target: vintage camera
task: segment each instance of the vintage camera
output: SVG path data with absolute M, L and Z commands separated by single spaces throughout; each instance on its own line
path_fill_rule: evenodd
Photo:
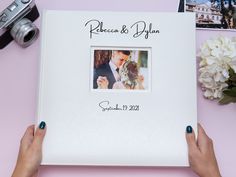
M 35 21 L 39 16 L 39 13 L 34 1 L 35 0 L 15 0 L 12 4 L 7 7 L 3 12 L 0 12 L 0 49 L 2 49 L 10 43 L 13 39 L 22 47 L 27 47 L 33 43 L 37 38 L 39 33 L 39 29 L 31 22 Z

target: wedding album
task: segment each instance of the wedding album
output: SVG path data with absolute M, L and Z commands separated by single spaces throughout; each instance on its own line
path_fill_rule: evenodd
M 37 118 L 37 123 L 43 120 L 47 123 L 47 132 L 43 146 L 43 157 L 42 164 L 49 165 L 81 165 L 104 166 L 188 166 L 188 154 L 185 133 L 186 126 L 191 125 L 196 132 L 197 123 L 196 76 L 195 31 L 195 15 L 190 13 L 180 13 L 128 12 L 64 11 L 54 11 L 48 10 L 43 13 L 41 36 L 41 47 L 39 88 Z

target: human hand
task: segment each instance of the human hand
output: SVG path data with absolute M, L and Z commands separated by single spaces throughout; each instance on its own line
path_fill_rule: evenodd
M 43 141 L 46 131 L 46 126 L 45 122 L 41 122 L 39 126 L 35 131 L 34 125 L 28 127 L 23 137 L 22 136 L 19 152 L 17 161 L 15 169 L 12 175 L 12 177 L 36 177 L 37 175 L 38 169 L 40 165 L 42 158 L 42 145 Z
M 198 175 L 201 177 L 221 177 L 214 151 L 213 145 L 213 141 L 209 138 L 200 124 L 198 124 L 198 136 L 197 141 L 196 141 L 194 132 L 191 126 L 186 127 L 186 138 L 188 146 L 189 160 L 190 166 L 193 171 Z
M 105 77 L 99 76 L 97 80 L 97 84 L 99 89 L 108 89 L 109 82 L 107 78 L 108 77 Z

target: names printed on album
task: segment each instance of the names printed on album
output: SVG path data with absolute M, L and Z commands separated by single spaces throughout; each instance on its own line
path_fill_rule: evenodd
M 142 35 L 145 39 L 149 39 L 151 35 L 155 35 L 160 33 L 160 30 L 153 27 L 153 23 L 148 23 L 144 21 L 139 21 L 135 22 L 129 26 L 128 26 L 124 24 L 119 28 L 108 28 L 103 26 L 105 26 L 103 21 L 95 20 L 97 19 L 94 19 L 90 20 L 85 23 L 85 27 L 89 26 L 89 32 L 91 40 L 95 35 L 98 35 L 103 33 L 112 34 L 122 34 L 120 35 L 126 34 L 126 35 L 131 33 L 132 37 L 135 38 L 142 37 Z

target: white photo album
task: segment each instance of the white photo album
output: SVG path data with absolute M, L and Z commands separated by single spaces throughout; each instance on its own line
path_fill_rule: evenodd
M 43 159 L 42 164 L 53 165 L 93 165 L 116 166 L 188 166 L 187 144 L 185 138 L 185 132 L 186 126 L 191 125 L 196 131 L 197 125 L 196 78 L 195 33 L 195 14 L 131 12 L 97 12 L 75 11 L 44 11 L 42 22 L 40 75 L 37 119 L 38 123 L 43 120 L 47 123 L 47 132 L 43 147 Z

